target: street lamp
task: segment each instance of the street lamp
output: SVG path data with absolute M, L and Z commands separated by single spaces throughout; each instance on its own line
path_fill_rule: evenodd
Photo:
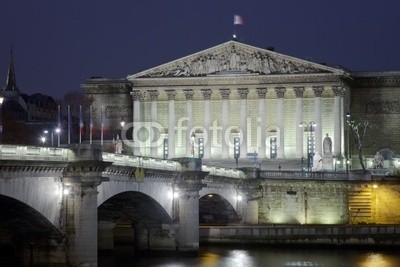
M 236 163 L 236 168 L 238 168 L 238 159 L 240 156 L 240 139 L 239 137 L 235 137 L 234 140 L 234 156 Z
M 61 130 L 59 127 L 55 129 L 56 132 L 58 136 L 58 147 L 60 147 L 60 134 Z
M 163 159 L 167 159 L 168 157 L 168 138 L 164 138 L 163 147 Z
M 190 139 L 192 146 L 192 148 L 191 153 L 193 159 L 194 157 L 194 151 L 195 141 L 195 137 L 196 137 L 194 132 L 193 131 L 190 137 Z
M 201 160 L 204 156 L 204 138 L 200 138 L 198 139 L 199 149 L 199 157 Z
M 2 137 L 3 127 L 2 112 L 2 103 L 3 105 L 4 97 L 3 95 L 0 91 L 0 143 L 2 143 Z
M 346 161 L 346 169 L 348 173 L 349 164 L 351 163 L 351 157 L 349 141 L 350 137 L 349 138 L 350 130 L 349 122 L 350 120 L 351 115 L 348 111 L 348 113 L 346 113 L 346 117 L 347 133 L 346 132 L 347 137 L 346 144 L 347 142 L 346 156 L 347 160 Z
M 310 171 L 312 166 L 312 160 L 314 155 L 315 149 L 315 140 L 313 136 L 313 131 L 316 129 L 314 128 L 318 125 L 313 121 L 312 121 L 308 123 L 302 122 L 299 125 L 299 127 L 304 127 L 304 132 L 305 130 L 308 134 L 307 141 L 307 163 L 308 171 Z
M 42 136 L 41 139 L 43 145 L 44 145 L 46 141 L 46 137 L 44 136 Z
M 122 118 L 120 124 L 123 129 L 126 123 L 123 117 Z

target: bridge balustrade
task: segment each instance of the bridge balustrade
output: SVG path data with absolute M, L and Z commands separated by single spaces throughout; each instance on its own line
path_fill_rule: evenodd
M 65 148 L 43 147 L 26 146 L 10 145 L 0 145 L 0 159 L 9 160 L 34 160 L 57 161 L 68 161 L 70 154 L 70 150 Z
M 295 171 L 259 171 L 259 178 L 264 179 L 287 179 L 306 180 L 310 179 L 317 180 L 371 180 L 371 173 L 369 172 L 352 171 L 346 172 L 317 172 Z

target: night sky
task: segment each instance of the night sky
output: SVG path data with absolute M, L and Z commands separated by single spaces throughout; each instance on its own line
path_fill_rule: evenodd
M 239 14 L 244 17 L 245 26 L 238 26 L 239 38 L 245 43 L 264 48 L 273 46 L 277 52 L 329 65 L 339 65 L 354 71 L 377 71 L 400 70 L 400 1 L 396 0 L 289 0 L 116 0 L 71 0 L 67 1 L 45 0 L 0 0 L 0 88 L 5 85 L 9 57 L 10 45 L 13 45 L 17 80 L 20 91 L 29 94 L 40 92 L 58 98 L 62 97 L 66 92 L 80 90 L 80 84 L 92 76 L 100 76 L 110 78 L 122 78 L 127 76 L 230 40 L 233 32 L 233 14 Z

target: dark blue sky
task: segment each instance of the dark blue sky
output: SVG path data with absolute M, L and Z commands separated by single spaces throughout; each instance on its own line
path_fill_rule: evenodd
M 92 75 L 113 78 L 121 78 L 227 41 L 231 39 L 233 28 L 233 14 L 241 14 L 245 19 L 245 25 L 240 28 L 242 42 L 265 48 L 273 45 L 278 52 L 317 62 L 325 62 L 330 65 L 341 65 L 353 71 L 400 70 L 400 1 L 396 0 L 301 0 L 146 0 L 72 0 L 66 1 L 44 0 L 0 0 L 0 87 L 4 87 L 8 63 L 10 43 L 14 48 L 14 55 L 16 66 L 17 83 L 21 91 L 29 94 L 40 92 L 59 98 L 67 92 L 80 89 L 79 85 Z

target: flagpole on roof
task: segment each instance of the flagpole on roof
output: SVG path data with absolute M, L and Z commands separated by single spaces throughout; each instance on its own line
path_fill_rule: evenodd
M 83 106 L 79 105 L 79 143 L 82 143 L 82 132 L 83 126 L 82 111 L 82 107 Z
M 92 105 L 90 105 L 90 111 L 89 115 L 90 119 L 89 117 L 90 125 L 90 144 L 92 144 L 92 140 L 93 128 L 92 113 Z
M 234 26 L 233 35 L 233 40 L 237 40 L 238 38 L 236 30 L 236 25 L 244 25 L 244 20 L 242 16 L 240 15 L 235 14 L 233 18 L 233 28 Z

